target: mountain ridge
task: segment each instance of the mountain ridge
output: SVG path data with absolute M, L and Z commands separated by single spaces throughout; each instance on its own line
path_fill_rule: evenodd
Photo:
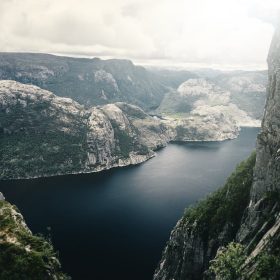
M 134 65 L 132 61 L 115 59 L 103 60 L 96 58 L 91 59 L 87 58 L 78 58 L 39 53 L 1 53 L 0 55 L 0 79 L 5 80 L 15 80 L 22 83 L 33 84 L 50 91 L 59 96 L 68 97 L 88 106 L 99 105 L 121 101 L 143 107 L 145 109 L 150 109 L 157 107 L 162 97 L 168 89 L 168 81 L 159 75 L 147 70 L 143 66 Z M 186 71 L 183 76 L 179 81 L 180 82 L 195 74 Z

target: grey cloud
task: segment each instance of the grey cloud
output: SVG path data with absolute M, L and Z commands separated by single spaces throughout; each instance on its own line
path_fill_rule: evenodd
M 249 0 L 248 5 L 242 6 L 245 1 L 235 0 L 228 0 L 226 4 L 223 0 L 196 0 L 156 0 L 152 1 L 142 0 L 78 0 L 19 0 L 0 0 L 0 51 L 33 51 L 122 58 L 128 58 L 140 61 L 151 61 L 176 63 L 214 63 L 238 65 L 259 64 L 265 66 L 266 55 L 273 31 L 272 27 L 267 23 L 267 19 L 272 20 L 273 8 L 264 13 L 257 7 L 262 0 Z M 247 9 L 248 15 L 244 16 L 243 9 Z

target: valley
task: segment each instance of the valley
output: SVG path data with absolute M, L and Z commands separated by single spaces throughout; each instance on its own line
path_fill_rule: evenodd
M 56 250 L 58 250 L 63 271 L 76 279 L 88 280 L 93 279 L 110 279 L 114 278 L 128 280 L 132 278 L 136 280 L 151 279 L 171 230 L 183 213 L 186 207 L 198 201 L 221 186 L 237 164 L 251 153 L 255 146 L 255 138 L 260 129 L 256 128 L 244 128 L 237 139 L 220 142 L 195 142 L 176 144 L 170 144 L 165 148 L 157 151 L 157 156 L 140 165 L 113 169 L 93 174 L 83 174 L 24 180 L 1 181 L 0 192 L 4 193 L 7 200 L 17 205 L 33 233 L 51 234 L 52 241 Z
M 280 280 L 280 2 L 276 0 L 263 1 L 207 0 L 196 1 L 96 0 L 0 0 L 0 280 Z
M 113 277 L 130 280 L 139 263 L 143 263 L 141 270 L 134 279 L 151 279 L 170 231 L 185 209 L 222 185 L 235 165 L 251 153 L 255 146 L 255 139 L 259 129 L 265 97 L 266 71 L 229 73 L 218 72 L 208 77 L 206 70 L 200 78 L 201 72 L 151 70 L 135 66 L 131 62 L 115 60 L 111 61 L 76 59 L 34 54 L 0 54 L 3 63 L 0 67 L 0 131 L 1 153 L 0 190 L 8 201 L 18 206 L 33 234 L 40 233 L 51 236 L 54 248 L 59 251 L 59 260 L 49 265 L 52 273 L 39 266 L 40 273 L 49 273 L 51 278 L 58 274 L 63 280 L 70 276 L 74 279 L 109 279 Z M 22 246 L 33 247 L 32 243 L 16 243 L 16 250 L 22 250 Z M 78 78 L 74 85 L 69 82 L 75 72 Z M 109 262 L 114 271 L 104 273 Z M 128 79 L 131 86 L 121 89 L 126 83 L 122 79 Z M 76 264 L 73 255 L 81 260 Z M 86 239 L 87 246 L 79 242 Z M 148 90 L 147 95 L 143 95 L 143 90 Z M 8 247 L 11 241 L 5 240 Z M 94 76 L 88 76 L 91 70 Z M 88 89 L 91 94 L 85 95 Z

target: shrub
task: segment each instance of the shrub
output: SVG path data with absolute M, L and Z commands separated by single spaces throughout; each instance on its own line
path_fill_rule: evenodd
M 209 268 L 210 272 L 214 273 L 216 280 L 234 280 L 239 279 L 242 275 L 242 266 L 246 258 L 244 246 L 238 243 L 230 242 L 227 247 L 222 247 L 217 253 L 215 259 L 210 262 L 210 266 Z

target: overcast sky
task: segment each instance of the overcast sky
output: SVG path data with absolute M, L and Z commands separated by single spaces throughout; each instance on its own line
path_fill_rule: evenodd
M 219 68 L 266 68 L 266 57 L 274 28 L 273 23 L 277 11 L 280 7 L 280 0 L 0 0 L 0 51 L 43 52 L 60 54 L 108 58 L 123 58 L 132 59 L 135 63 L 157 65 L 180 66 L 207 66 Z

